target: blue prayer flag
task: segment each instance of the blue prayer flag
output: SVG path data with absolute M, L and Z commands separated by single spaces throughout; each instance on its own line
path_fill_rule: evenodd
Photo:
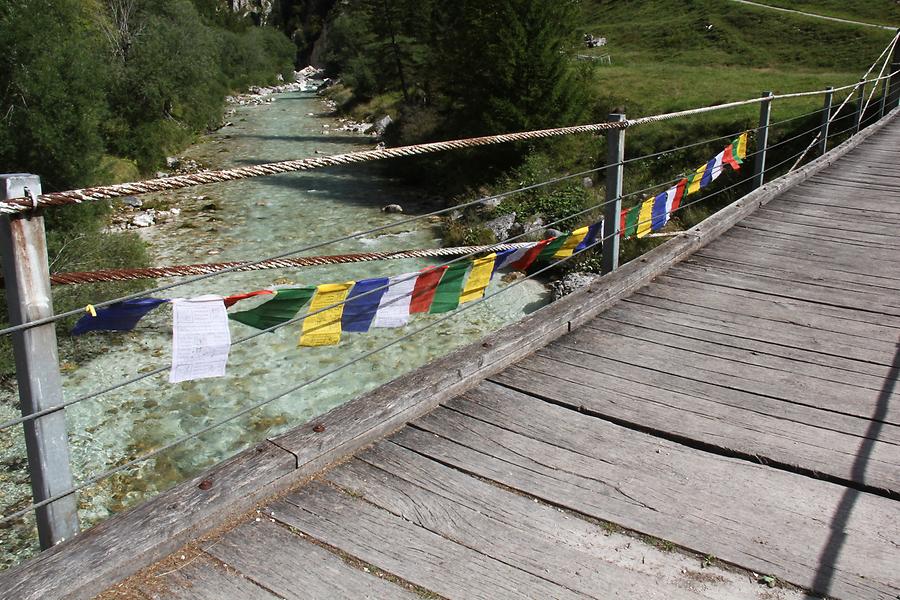
M 342 331 L 363 333 L 368 332 L 382 298 L 386 293 L 389 282 L 388 278 L 378 278 L 357 281 L 346 299 L 341 320 Z M 364 296 L 358 297 L 367 292 L 373 292 Z
M 492 270 L 491 279 L 494 275 L 500 269 L 504 267 L 511 257 L 516 251 L 516 249 L 509 249 L 507 250 L 503 250 L 496 253 L 493 271 Z
M 703 175 L 700 183 L 700 187 L 703 188 L 707 187 L 713 180 L 713 174 L 716 164 L 716 158 L 713 158 L 707 163 L 705 171 Z
M 574 251 L 579 252 L 596 244 L 601 233 L 603 222 L 600 221 L 589 226 L 588 232 L 585 237 L 576 247 Z
M 652 209 L 652 216 L 651 227 L 654 232 L 665 227 L 668 218 L 667 205 L 667 192 L 662 192 L 654 198 L 654 201 Z
M 96 317 L 87 314 L 80 318 L 71 331 L 71 335 L 80 335 L 92 331 L 129 331 L 133 329 L 141 318 L 161 304 L 168 302 L 166 299 L 146 298 L 122 301 L 96 310 Z

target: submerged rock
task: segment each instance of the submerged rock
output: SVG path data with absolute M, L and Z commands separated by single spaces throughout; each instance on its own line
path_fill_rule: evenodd
M 391 213 L 403 213 L 403 207 L 398 204 L 390 204 L 381 208 L 382 212 Z

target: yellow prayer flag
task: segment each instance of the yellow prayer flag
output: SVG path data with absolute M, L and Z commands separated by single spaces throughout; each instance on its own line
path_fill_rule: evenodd
M 574 250 L 584 239 L 589 231 L 589 227 L 583 227 L 574 231 L 561 248 L 554 256 L 556 258 L 566 258 L 572 256 Z
M 460 304 L 475 300 L 482 298 L 491 278 L 496 257 L 495 252 L 485 257 L 474 260 L 468 279 L 462 292 L 459 300 Z
M 654 202 L 654 198 L 651 197 L 644 201 L 640 209 L 637 228 L 637 237 L 642 238 L 651 232 L 652 226 L 652 210 Z
M 739 136 L 737 151 L 738 156 L 740 160 L 744 160 L 747 154 L 748 134 L 746 131 Z
M 707 168 L 707 164 L 704 164 L 695 171 L 689 178 L 689 184 L 687 190 L 688 195 L 698 192 L 701 188 L 701 182 Z
M 348 282 L 340 284 L 325 284 L 318 286 L 310 304 L 309 314 L 337 303 L 336 306 L 305 318 L 302 327 L 302 334 L 298 346 L 320 346 L 335 345 L 340 342 L 341 334 L 341 320 L 344 306 L 343 302 L 347 297 L 355 282 Z

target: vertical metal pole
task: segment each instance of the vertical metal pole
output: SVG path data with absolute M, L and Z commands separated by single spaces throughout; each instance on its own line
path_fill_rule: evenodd
M 619 260 L 620 223 L 621 201 L 623 185 L 625 137 L 625 129 L 613 129 L 606 132 L 607 144 L 607 162 L 605 191 L 604 218 L 604 237 L 602 247 L 602 254 L 601 273 L 605 275 L 617 269 Z M 626 120 L 626 114 L 610 114 L 608 122 L 622 122 Z
M 760 113 L 759 126 L 757 130 L 757 152 L 752 183 L 753 190 L 763 186 L 765 180 L 766 157 L 768 145 L 772 101 L 770 97 L 774 94 L 770 91 L 765 91 L 761 97 L 767 99 L 760 104 Z
M 833 106 L 833 87 L 829 86 L 826 90 L 824 101 L 822 124 L 820 132 L 820 138 L 819 146 L 820 154 L 825 155 L 827 148 L 832 108 Z
M 866 89 L 865 78 L 860 80 L 861 84 L 859 88 L 859 94 L 858 107 L 856 115 L 855 129 L 855 133 L 859 133 L 864 117 L 863 111 L 865 106 L 866 96 Z
M 887 111 L 887 106 L 889 91 L 889 79 L 884 79 L 882 87 L 882 93 L 880 101 L 879 112 L 879 119 L 883 118 Z
M 893 56 L 890 71 L 893 75 L 890 79 L 890 95 L 888 99 L 888 107 L 892 110 L 900 105 L 900 40 L 894 47 Z M 900 34 L 900 29 L 897 33 Z
M 43 217 L 36 213 L 0 218 L 0 249 L 10 323 L 18 325 L 53 315 L 46 242 Z M 63 401 L 54 323 L 12 333 L 12 339 L 22 416 L 59 405 Z M 64 410 L 60 410 L 24 423 L 27 456 L 34 501 L 40 502 L 73 488 Z M 44 550 L 78 533 L 77 497 L 72 494 L 35 510 L 40 543 Z M 40 179 L 35 174 L 0 175 L 0 200 L 41 194 Z

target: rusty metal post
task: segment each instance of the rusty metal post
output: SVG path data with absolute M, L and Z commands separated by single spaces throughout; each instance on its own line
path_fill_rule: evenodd
M 820 154 L 824 155 L 827 152 L 829 131 L 831 122 L 831 116 L 833 105 L 834 88 L 830 85 L 826 91 L 824 99 L 823 114 L 822 123 L 820 131 L 820 138 L 819 146 Z
M 765 181 L 766 156 L 767 152 L 770 126 L 772 99 L 773 94 L 770 90 L 762 93 L 762 98 L 767 99 L 760 104 L 760 111 L 759 126 L 757 130 L 757 151 L 753 177 L 752 178 L 752 188 L 756 189 L 761 187 Z
M 0 249 L 10 323 L 18 325 L 53 315 L 47 251 L 43 217 L 38 212 L 0 218 Z M 59 405 L 63 402 L 55 325 L 51 323 L 13 333 L 12 338 L 21 410 L 24 416 Z M 73 486 L 64 410 L 60 410 L 24 423 L 25 441 L 34 502 L 40 502 L 70 490 Z M 71 494 L 35 510 L 40 543 L 44 550 L 77 534 L 79 530 L 76 495 Z M 42 193 L 39 176 L 24 174 L 0 175 L 0 199 L 15 198 Z
M 607 162 L 605 192 L 605 202 L 603 211 L 604 221 L 601 264 L 601 273 L 605 275 L 617 269 L 619 260 L 620 220 L 624 167 L 625 129 L 613 129 L 606 132 L 607 144 Z M 626 114 L 610 114 L 608 122 L 622 122 L 626 120 Z

